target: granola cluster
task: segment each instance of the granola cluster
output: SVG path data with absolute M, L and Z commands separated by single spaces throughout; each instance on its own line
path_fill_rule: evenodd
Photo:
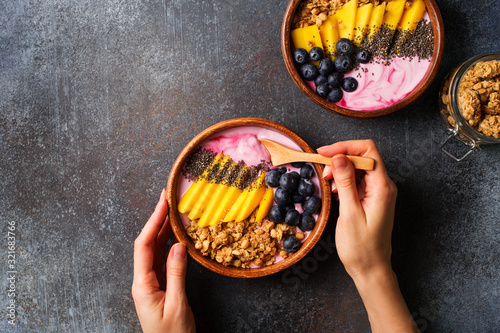
M 492 60 L 477 63 L 468 70 L 464 75 L 458 87 L 458 101 L 462 115 L 469 125 L 486 135 L 500 138 L 500 60 Z M 449 99 L 447 93 L 449 82 L 444 83 L 445 90 L 442 95 L 442 101 L 445 105 L 449 105 Z M 451 125 L 455 127 L 455 120 L 449 115 L 448 120 Z
M 286 236 L 293 235 L 300 240 L 304 239 L 305 235 L 300 232 L 296 232 L 296 227 L 291 227 L 285 224 L 276 224 L 270 221 L 265 220 L 260 222 L 255 222 L 255 210 L 249 218 L 241 222 L 231 222 L 219 224 L 207 227 L 199 227 L 196 220 L 192 221 L 187 228 L 187 233 L 195 244 L 195 248 L 199 250 L 204 256 L 208 256 L 219 263 L 227 266 L 230 265 L 242 268 L 250 268 L 256 266 L 267 266 L 272 265 L 275 261 L 277 252 L 285 259 L 289 254 L 281 247 L 281 242 Z
M 334 15 L 334 13 L 350 0 L 306 0 L 301 2 L 296 12 L 298 19 L 293 26 L 296 28 L 301 28 L 316 24 L 317 26 L 321 26 L 323 22 L 327 20 L 328 16 Z M 377 0 L 358 0 L 358 5 L 360 6 L 368 3 L 372 3 L 376 6 L 383 1 Z

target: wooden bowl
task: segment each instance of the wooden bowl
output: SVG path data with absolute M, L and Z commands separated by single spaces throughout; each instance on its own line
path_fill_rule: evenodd
M 374 118 L 384 116 L 394 112 L 407 106 L 418 98 L 429 86 L 435 77 L 439 68 L 441 62 L 444 45 L 444 28 L 442 18 L 439 10 L 434 0 L 424 0 L 431 23 L 434 36 L 434 52 L 429 66 L 423 78 L 416 88 L 401 100 L 387 107 L 369 111 L 349 109 L 338 106 L 319 96 L 311 89 L 301 77 L 292 59 L 292 51 L 291 32 L 293 29 L 292 25 L 296 9 L 302 0 L 291 0 L 286 10 L 282 25 L 281 38 L 281 45 L 284 61 L 288 71 L 296 85 L 312 100 L 320 106 L 332 112 L 346 116 L 356 118 Z
M 285 135 L 297 144 L 306 152 L 316 152 L 306 142 L 295 133 L 281 124 L 267 120 L 258 118 L 238 118 L 221 122 L 210 127 L 199 134 L 183 149 L 173 165 L 169 178 L 167 188 L 167 198 L 170 209 L 169 213 L 170 221 L 173 231 L 178 240 L 186 245 L 188 253 L 199 263 L 209 269 L 217 273 L 231 277 L 244 278 L 252 278 L 266 276 L 283 270 L 291 266 L 300 260 L 315 246 L 324 230 L 328 220 L 331 204 L 331 195 L 329 182 L 324 180 L 321 176 L 323 171 L 323 165 L 314 165 L 315 170 L 318 177 L 320 190 L 322 201 L 322 207 L 317 219 L 315 227 L 311 232 L 302 245 L 299 251 L 290 255 L 285 259 L 269 266 L 256 268 L 239 268 L 231 266 L 225 266 L 208 257 L 203 256 L 199 250 L 195 249 L 194 243 L 188 235 L 180 215 L 177 209 L 179 192 L 179 181 L 182 176 L 182 169 L 192 151 L 203 143 L 210 137 L 215 134 L 224 130 L 240 126 L 254 126 L 261 127 L 275 131 Z

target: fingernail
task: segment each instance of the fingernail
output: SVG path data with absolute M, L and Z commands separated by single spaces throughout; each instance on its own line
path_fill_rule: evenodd
M 157 208 L 159 207 L 161 203 L 165 202 L 166 196 L 166 191 L 164 188 L 161 193 L 160 198 L 157 204 Z
M 176 259 L 184 259 L 186 256 L 186 248 L 184 244 L 182 243 L 178 243 L 174 245 L 171 250 L 173 250 L 173 254 Z
M 331 191 L 335 193 L 336 193 L 337 188 L 336 185 L 335 181 L 333 180 L 332 179 L 331 186 Z
M 331 171 L 331 170 L 330 166 L 325 166 L 325 167 L 322 174 L 322 178 L 324 178 L 328 177 L 328 176 Z
M 344 156 L 338 156 L 333 158 L 333 165 L 335 170 L 341 170 L 346 168 L 347 166 L 347 158 Z

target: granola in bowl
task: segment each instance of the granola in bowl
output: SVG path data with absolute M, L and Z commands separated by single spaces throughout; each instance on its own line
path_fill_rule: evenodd
M 195 243 L 195 248 L 201 251 L 204 256 L 208 256 L 219 263 L 225 265 L 231 265 L 236 267 L 247 268 L 262 266 L 268 266 L 274 264 L 278 257 L 278 253 L 281 259 L 288 257 L 288 253 L 282 248 L 282 242 L 286 236 L 294 235 L 297 239 L 302 240 L 305 238 L 305 234 L 301 232 L 297 232 L 295 227 L 292 227 L 285 224 L 276 224 L 268 220 L 259 222 L 255 222 L 255 214 L 253 213 L 249 218 L 241 222 L 230 222 L 202 228 L 193 220 L 187 228 L 187 233 Z

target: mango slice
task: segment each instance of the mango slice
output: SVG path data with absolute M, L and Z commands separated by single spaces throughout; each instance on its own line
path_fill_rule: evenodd
M 193 207 L 198 200 L 201 192 L 202 192 L 204 187 L 208 184 L 207 178 L 211 171 L 216 167 L 217 167 L 224 156 L 223 154 L 216 155 L 211 163 L 198 179 L 195 181 L 181 198 L 178 204 L 178 211 L 181 213 L 186 213 L 190 212 Z
M 369 23 L 368 41 L 371 42 L 374 35 L 378 32 L 381 27 L 383 23 L 385 10 L 386 6 L 384 2 L 376 7 L 373 8 Z
M 223 220 L 223 222 L 229 222 L 235 220 L 238 214 L 246 200 L 250 192 L 250 188 L 247 188 L 240 194 L 226 215 Z
M 351 0 L 346 3 L 343 7 L 338 10 L 335 15 L 337 18 L 340 38 L 347 38 L 351 40 L 353 39 L 353 30 L 355 25 L 356 19 L 356 14 L 358 6 L 357 0 Z
M 415 0 L 408 9 L 405 10 L 401 19 L 399 23 L 398 29 L 399 29 L 405 33 L 415 30 L 424 13 L 426 8 L 423 0 Z
M 246 178 L 249 174 L 249 168 L 245 165 L 240 171 L 233 184 L 229 187 L 227 191 L 217 206 L 217 208 L 211 218 L 209 225 L 211 226 L 224 221 L 222 219 L 226 216 L 230 209 L 243 191 L 238 187 Z
M 393 0 L 395 1 L 388 2 L 386 6 L 386 12 L 384 16 L 384 24 L 390 29 L 394 31 L 395 31 L 396 28 L 403 14 L 405 7 L 406 0 Z
M 210 200 L 213 195 L 218 184 L 213 180 L 208 180 L 208 184 L 200 191 L 198 199 L 189 213 L 188 218 L 191 220 L 199 219 L 201 217 L 204 210 L 207 204 Z M 218 178 L 222 176 L 227 165 L 230 161 L 230 155 L 225 155 L 219 164 L 219 169 L 218 167 L 217 173 L 215 177 Z
M 357 8 L 355 27 L 353 41 L 356 45 L 361 45 L 362 42 L 365 36 L 368 32 L 371 15 L 373 8 L 373 3 L 368 3 Z
M 320 33 L 322 42 L 326 56 L 330 57 L 333 61 L 335 57 L 335 53 L 336 49 L 335 47 L 337 42 L 340 38 L 338 28 L 338 24 L 336 16 L 329 16 L 326 21 L 324 21 L 320 28 Z
M 251 214 L 257 207 L 261 201 L 266 191 L 266 187 L 264 184 L 264 179 L 266 172 L 262 172 L 259 177 L 255 180 L 249 193 L 236 218 L 234 222 L 240 222 L 249 217 Z
M 269 211 L 273 204 L 274 194 L 273 190 L 272 188 L 268 188 L 265 193 L 259 205 L 259 208 L 256 214 L 256 222 L 260 222 L 261 221 L 268 215 Z
M 318 47 L 323 48 L 323 46 L 320 35 L 318 27 L 316 25 L 312 25 L 307 27 L 294 29 L 291 33 L 292 40 L 295 48 L 303 48 L 308 52 L 314 47 Z
M 211 198 L 204 209 L 202 214 L 198 222 L 199 227 L 203 227 L 208 226 L 213 215 L 217 209 L 222 199 L 230 188 L 229 180 L 235 171 L 237 164 L 233 161 L 228 167 L 229 169 L 221 183 L 217 185 Z

